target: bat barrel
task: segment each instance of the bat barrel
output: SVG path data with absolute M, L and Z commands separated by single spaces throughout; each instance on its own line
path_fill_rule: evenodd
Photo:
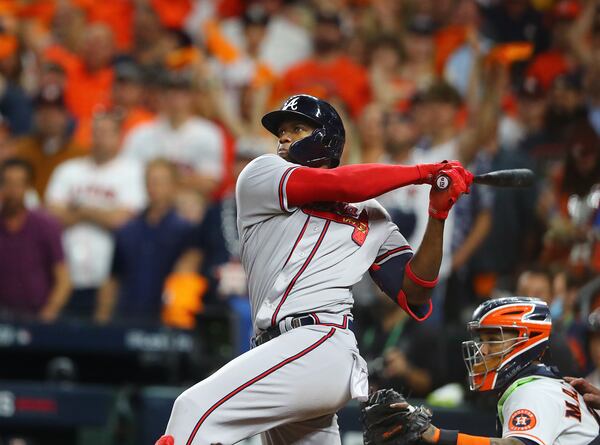
M 535 178 L 533 171 L 526 169 L 510 169 L 506 170 L 499 170 L 480 175 L 475 176 L 473 182 L 479 184 L 497 187 L 518 187 L 520 188 L 529 187 L 533 185 Z M 439 190 L 446 190 L 451 184 L 451 178 L 446 174 L 441 172 L 435 179 L 435 187 Z
M 535 177 L 533 171 L 526 169 L 509 169 L 507 170 L 499 170 L 476 176 L 474 179 L 474 183 L 498 187 L 528 187 L 534 184 Z

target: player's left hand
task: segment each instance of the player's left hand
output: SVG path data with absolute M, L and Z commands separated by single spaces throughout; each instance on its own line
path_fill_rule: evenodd
M 424 432 L 428 430 L 431 424 L 432 413 L 423 406 L 415 407 L 411 406 L 400 393 L 390 389 L 382 389 L 371 394 L 367 402 L 361 406 L 361 419 L 363 426 L 364 445 L 377 445 L 381 444 L 398 445 L 410 445 L 418 443 L 421 439 Z

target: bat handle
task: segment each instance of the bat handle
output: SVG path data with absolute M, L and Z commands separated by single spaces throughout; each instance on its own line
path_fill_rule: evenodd
M 442 191 L 447 189 L 449 188 L 451 184 L 451 180 L 449 176 L 443 173 L 439 173 L 436 177 L 434 181 L 434 187 L 438 190 Z

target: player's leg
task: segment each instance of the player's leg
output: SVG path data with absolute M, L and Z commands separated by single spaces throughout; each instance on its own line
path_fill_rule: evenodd
M 303 421 L 334 413 L 350 399 L 350 379 L 356 352 L 353 335 L 347 331 L 318 326 L 307 326 L 290 331 L 242 355 L 226 365 L 210 377 L 184 392 L 175 402 L 166 432 L 175 437 L 175 445 L 208 445 L 215 443 L 230 444 L 286 423 Z
M 340 445 L 341 441 L 338 427 L 336 414 L 331 414 L 317 418 L 299 422 L 282 425 L 266 432 L 262 434 L 262 441 L 263 445 L 297 444 L 308 445 Z

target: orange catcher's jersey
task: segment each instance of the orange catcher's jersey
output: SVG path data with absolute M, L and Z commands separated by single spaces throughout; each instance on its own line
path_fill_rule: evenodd
M 530 376 L 515 381 L 505 392 L 498 405 L 499 417 L 502 424 L 502 437 L 512 437 L 529 440 L 540 445 L 586 445 L 599 435 L 599 425 L 594 411 L 586 405 L 581 395 L 571 386 L 563 380 L 544 376 Z
M 305 168 L 287 161 L 276 155 L 263 155 L 253 160 L 240 174 L 236 187 L 236 197 L 241 259 L 248 278 L 248 287 L 255 332 L 274 325 L 288 316 L 316 312 L 348 314 L 353 304 L 351 289 L 374 264 L 380 265 L 399 255 L 412 255 L 412 250 L 382 206 L 374 200 L 358 203 L 323 203 L 313 206 L 293 207 L 287 202 L 286 189 L 287 181 L 295 168 Z

